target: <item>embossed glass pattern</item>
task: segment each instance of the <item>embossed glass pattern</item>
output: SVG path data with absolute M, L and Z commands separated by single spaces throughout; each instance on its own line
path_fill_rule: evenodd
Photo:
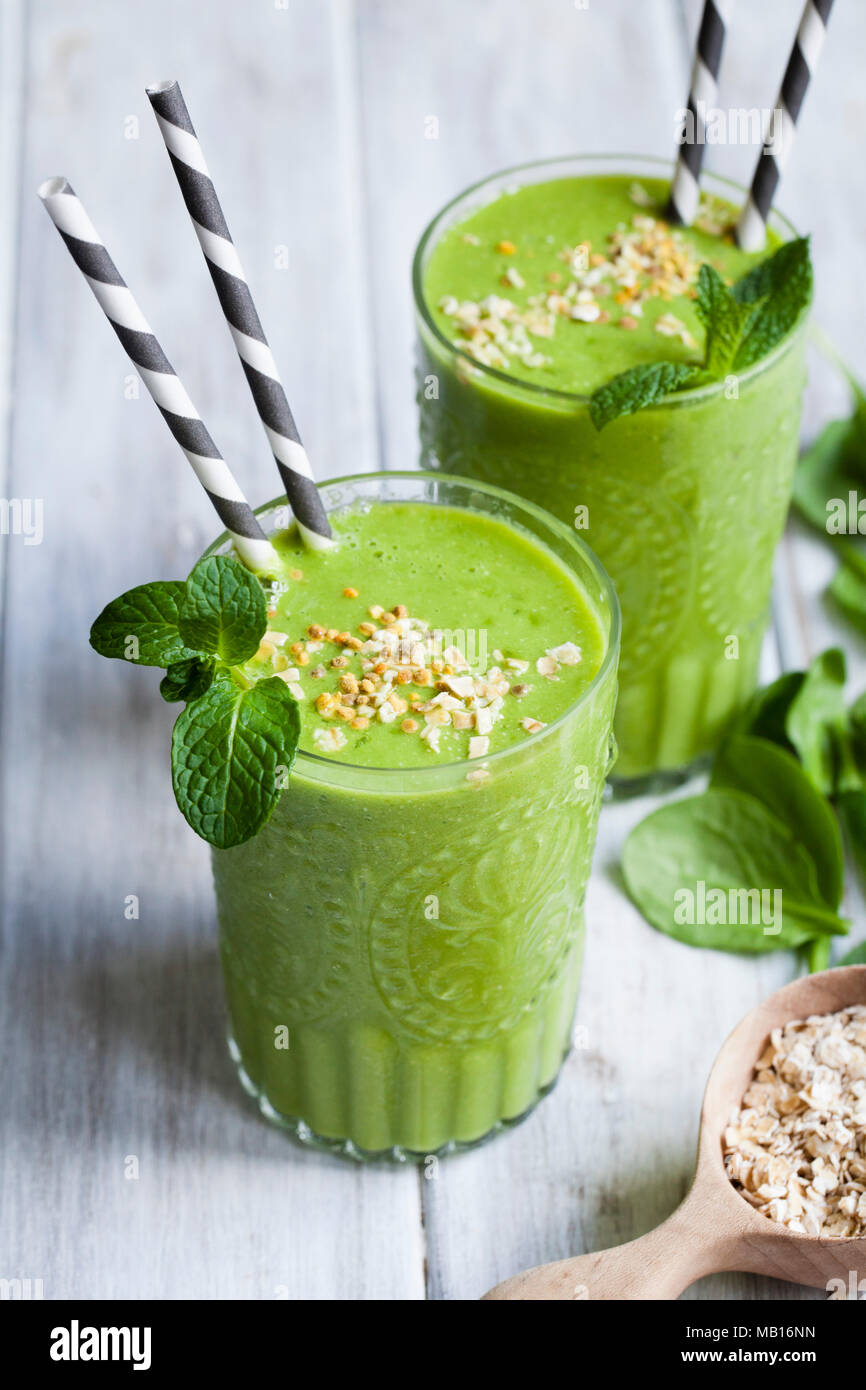
M 304 1140 L 356 1157 L 425 1155 L 472 1144 L 523 1116 L 553 1083 L 568 1047 L 583 953 L 583 906 L 604 779 L 609 766 L 619 633 L 618 606 L 608 579 L 590 551 L 572 532 L 539 509 L 494 488 L 418 473 L 373 475 L 322 485 L 328 511 L 361 501 L 414 500 L 484 510 L 531 533 L 568 565 L 601 619 L 609 641 L 601 669 L 580 699 L 538 736 L 484 759 L 490 776 L 478 786 L 467 781 L 467 763 L 398 770 L 357 767 L 299 753 L 290 783 L 269 825 L 249 844 L 213 854 L 222 955 L 235 1058 L 244 1082 L 266 1114 Z M 288 1028 L 289 1048 L 274 1046 L 279 1028 Z

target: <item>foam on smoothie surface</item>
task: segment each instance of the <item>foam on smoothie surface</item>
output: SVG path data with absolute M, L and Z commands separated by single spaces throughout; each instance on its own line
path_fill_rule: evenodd
M 628 368 L 661 360 L 698 361 L 705 337 L 694 310 L 694 286 L 701 262 L 708 261 L 728 282 L 736 279 L 780 244 L 771 235 L 765 252 L 745 253 L 734 244 L 732 230 L 738 210 L 716 197 L 704 197 L 694 227 L 672 229 L 665 220 L 669 183 L 660 180 L 601 175 L 574 177 L 527 185 L 503 194 L 444 233 L 433 250 L 425 274 L 425 297 L 435 322 L 446 337 L 481 362 L 540 386 L 587 394 Z
M 284 564 L 284 593 L 268 608 L 268 630 L 259 652 L 245 668 L 251 677 L 279 674 L 298 698 L 302 709 L 301 749 L 360 765 L 399 768 L 467 761 L 467 772 L 480 767 L 484 756 L 524 740 L 562 715 L 590 684 L 603 660 L 607 642 L 599 617 L 576 580 L 556 556 L 533 537 L 511 525 L 470 510 L 412 502 L 380 503 L 338 511 L 331 519 L 337 546 L 329 551 L 308 551 L 292 531 L 273 538 Z

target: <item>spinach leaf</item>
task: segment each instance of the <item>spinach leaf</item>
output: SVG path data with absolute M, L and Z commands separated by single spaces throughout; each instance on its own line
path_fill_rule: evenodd
M 844 652 L 837 648 L 831 648 L 820 654 L 806 672 L 802 685 L 791 702 L 786 719 L 786 732 L 807 772 L 824 795 L 829 796 L 835 791 L 839 744 L 847 732 L 847 717 L 844 700 L 844 686 L 846 673 Z
M 775 818 L 786 826 L 809 854 L 815 866 L 819 890 L 826 905 L 836 911 L 841 900 L 844 878 L 844 857 L 838 821 L 830 805 L 792 754 L 761 738 L 736 735 L 726 741 L 716 758 L 710 784 L 714 788 L 726 788 L 750 795 L 762 803 Z
M 759 953 L 799 946 L 821 934 L 846 934 L 848 926 L 824 901 L 814 860 L 792 832 L 756 798 L 738 791 L 718 788 L 659 808 L 632 830 L 623 851 L 623 870 L 629 893 L 646 918 L 655 928 L 688 944 L 740 952 Z

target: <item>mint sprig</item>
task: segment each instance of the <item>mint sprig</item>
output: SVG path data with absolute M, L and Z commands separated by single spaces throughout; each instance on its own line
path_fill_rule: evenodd
M 767 355 L 791 330 L 811 300 L 813 280 L 808 238 L 799 238 L 784 244 L 729 287 L 709 263 L 701 265 L 697 286 L 696 313 L 706 333 L 704 354 L 700 364 L 664 361 L 639 365 L 618 375 L 592 393 L 589 409 L 591 418 L 598 431 L 618 417 L 649 407 L 671 394 L 743 371 Z
M 100 655 L 165 668 L 159 691 L 166 701 L 186 704 L 175 724 L 172 739 L 172 780 L 178 806 L 191 828 L 213 846 L 224 849 L 239 845 L 259 832 L 272 813 L 294 761 L 300 735 L 299 705 L 279 677 L 252 679 L 241 667 L 255 654 L 267 627 L 267 603 L 260 581 L 230 556 L 209 556 L 197 564 L 186 581 L 156 582 L 135 588 L 111 602 L 92 625 L 90 643 Z
M 140 665 L 165 667 L 194 655 L 181 638 L 178 625 L 179 609 L 186 593 L 183 581 L 161 582 L 157 581 L 131 589 L 107 605 L 91 627 L 90 643 L 99 654 L 109 658 L 124 659 Z
M 697 286 L 696 313 L 706 332 L 704 364 L 706 370 L 715 378 L 722 378 L 733 370 L 752 319 L 756 313 L 758 306 L 750 302 L 741 302 L 713 267 L 705 262 L 700 268 Z
M 194 657 L 171 664 L 160 684 L 160 694 L 169 703 L 196 699 L 205 693 L 214 678 L 215 662 L 211 659 Z
M 179 610 L 178 625 L 182 638 L 189 647 L 215 654 L 223 662 L 233 666 L 246 661 L 255 653 L 266 627 L 266 603 L 261 584 L 253 574 L 230 556 L 213 555 L 198 561 L 186 582 L 184 598 Z
M 210 844 L 222 849 L 235 847 L 255 835 L 268 820 L 280 796 L 281 787 L 293 761 L 300 733 L 299 706 L 283 681 L 271 676 L 244 690 L 228 679 L 217 679 L 202 696 L 188 703 L 176 722 L 172 737 L 172 779 L 178 806 L 191 827 Z
M 698 366 L 664 361 L 634 368 L 618 375 L 594 392 L 590 400 L 590 414 L 597 431 L 616 418 L 638 411 L 687 386 L 695 384 L 701 370 Z

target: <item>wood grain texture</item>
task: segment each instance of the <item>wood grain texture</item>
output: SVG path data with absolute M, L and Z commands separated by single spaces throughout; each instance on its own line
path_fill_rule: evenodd
M 804 1237 L 770 1220 L 743 1200 L 728 1180 L 722 1158 L 722 1136 L 754 1074 L 755 1063 L 772 1031 L 793 1021 L 866 1003 L 866 966 L 853 966 L 804 976 L 764 999 L 740 1022 L 722 1046 L 710 1072 L 702 1104 L 696 1170 L 688 1193 L 670 1217 L 650 1232 L 624 1244 L 524 1271 L 489 1291 L 484 1298 L 496 1301 L 606 1301 L 675 1299 L 702 1275 L 719 1270 L 748 1271 L 820 1290 L 827 1289 L 830 1280 L 866 1271 L 866 1239 Z
M 33 0 L 4 6 L 0 90 L 0 386 L 14 380 L 5 495 L 45 498 L 45 539 L 39 547 L 0 537 L 7 583 L 2 684 L 3 1010 L 0 1016 L 0 1277 L 43 1278 L 47 1297 L 472 1299 L 521 1268 L 629 1241 L 661 1222 L 680 1202 L 690 1179 L 703 1083 L 719 1044 L 738 1018 L 796 971 L 791 957 L 753 961 L 691 950 L 652 931 L 624 897 L 616 873 L 622 841 L 648 803 L 605 808 L 587 908 L 590 932 L 576 1046 L 554 1096 L 510 1136 L 430 1171 L 361 1170 L 295 1148 L 260 1122 L 238 1086 L 222 1046 L 223 1021 L 207 855 L 176 815 L 166 768 L 171 712 L 159 705 L 153 675 L 100 663 L 85 646 L 88 626 L 106 598 L 142 580 L 184 573 L 214 530 L 206 501 L 148 399 L 128 399 L 129 367 L 34 196 L 47 174 L 68 173 L 225 455 L 257 502 L 276 492 L 276 475 L 142 88 L 149 79 L 180 78 L 312 461 L 320 476 L 416 464 L 409 262 L 416 237 L 441 204 L 469 182 L 509 163 L 577 150 L 671 154 L 676 109 L 684 102 L 700 0 L 531 0 L 288 0 L 254 6 L 211 0 L 206 14 L 189 0 Z M 859 154 L 866 116 L 859 77 L 866 11 L 839 4 L 800 125 L 782 201 L 798 224 L 815 230 L 818 317 L 865 377 L 863 279 L 858 273 L 866 209 Z M 827 556 L 795 526 L 782 549 L 764 674 L 798 663 L 837 638 L 853 653 L 854 684 L 866 679 L 866 649 L 826 609 Z M 731 28 L 721 98 L 739 106 L 771 103 L 797 18 L 788 0 L 770 0 Z M 752 1275 L 724 1274 L 697 1283 L 686 1298 L 820 1297 Z M 844 407 L 844 391 L 818 363 L 806 413 L 808 432 Z M 749 178 L 749 152 L 713 149 L 707 166 Z M 123 917 L 128 894 L 140 897 L 140 920 Z M 847 903 L 862 935 L 863 904 L 855 892 Z M 127 1155 L 139 1158 L 138 1180 L 123 1178 Z

